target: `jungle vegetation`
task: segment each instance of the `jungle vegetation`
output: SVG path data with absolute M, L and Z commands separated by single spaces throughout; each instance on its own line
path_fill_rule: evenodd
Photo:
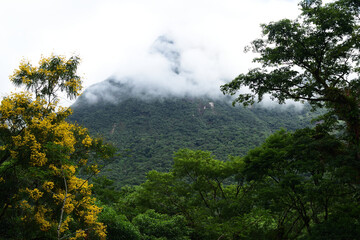
M 281 104 L 288 99 L 307 102 L 313 110 L 321 109 L 314 125 L 307 124 L 290 130 L 282 129 L 275 132 L 266 127 L 253 129 L 261 132 L 264 140 L 253 140 L 251 131 L 245 132 L 252 149 L 241 148 L 236 154 L 227 152 L 238 144 L 235 127 L 228 129 L 228 133 L 235 132 L 233 147 L 213 154 L 206 143 L 206 136 L 191 135 L 196 140 L 187 148 L 177 149 L 168 167 L 147 172 L 145 182 L 129 185 L 117 184 L 111 176 L 97 175 L 100 165 L 105 165 L 114 158 L 115 150 L 100 139 L 90 137 L 89 131 L 96 133 L 97 129 L 89 130 L 65 120 L 72 110 L 56 106 L 57 91 L 65 91 L 69 97 L 77 96 L 81 88 L 81 80 L 76 73 L 78 58 L 51 57 L 42 59 L 37 68 L 24 61 L 11 78 L 14 84 L 23 86 L 29 91 L 4 97 L 0 106 L 0 202 L 0 239 L 115 239 L 183 240 L 268 239 L 347 239 L 357 239 L 360 234 L 360 143 L 359 14 L 360 4 L 358 0 L 338 0 L 324 5 L 321 0 L 305 0 L 300 3 L 302 14 L 295 20 L 286 19 L 262 25 L 262 37 L 253 41 L 247 49 L 257 53 L 258 57 L 253 60 L 262 66 L 248 71 L 220 88 L 224 93 L 236 96 L 234 103 L 249 106 L 262 101 L 267 94 Z M 206 111 L 192 122 L 203 120 L 204 128 L 209 130 L 209 137 L 215 138 L 218 133 L 212 134 L 206 123 L 222 121 Z M 185 115 L 188 109 L 169 104 L 177 109 L 174 114 Z M 133 139 L 135 145 L 152 139 L 144 134 L 143 139 Z M 145 110 L 137 115 L 135 122 L 152 112 Z M 148 155 L 155 154 L 156 150 L 141 149 Z M 113 125 L 108 123 L 106 131 L 112 131 Z M 149 126 L 138 125 L 144 132 Z M 246 86 L 250 92 L 239 91 Z M 127 157 L 122 150 L 120 156 Z M 200 149 L 206 145 L 209 149 Z

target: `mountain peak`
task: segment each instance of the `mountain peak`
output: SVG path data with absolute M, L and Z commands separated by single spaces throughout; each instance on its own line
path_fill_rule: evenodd
M 181 58 L 180 52 L 175 43 L 170 37 L 163 35 L 162 35 L 157 38 L 153 44 L 150 52 L 153 53 L 157 53 L 161 55 L 167 59 L 170 64 L 172 72 L 176 74 L 180 74 L 181 69 L 181 65 L 180 56 Z

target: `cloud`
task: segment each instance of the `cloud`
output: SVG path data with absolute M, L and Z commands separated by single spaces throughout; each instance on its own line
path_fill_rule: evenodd
M 88 103 L 93 104 L 100 102 L 115 103 L 134 97 L 145 100 L 180 97 L 208 97 L 222 99 L 231 102 L 231 98 L 223 96 L 220 90 L 220 86 L 230 80 L 227 71 L 221 64 L 220 52 L 217 52 L 213 49 L 206 49 L 201 46 L 194 46 L 190 47 L 167 35 L 160 35 L 154 42 L 148 51 L 146 51 L 143 55 L 134 57 L 133 61 L 138 61 L 140 57 L 139 65 L 129 61 L 129 66 L 133 66 L 131 69 L 118 73 L 105 81 L 96 84 L 90 87 L 85 91 L 84 96 Z M 263 101 L 257 106 L 271 108 L 279 108 L 278 104 L 270 99 L 270 96 L 265 96 Z M 293 106 L 297 109 L 302 109 L 302 105 L 293 101 L 287 101 L 285 106 L 281 109 L 285 109 L 289 106 Z
M 108 101 L 117 101 L 129 96 L 129 93 L 142 98 L 160 97 L 175 96 L 179 97 L 190 96 L 207 96 L 217 97 L 221 96 L 220 85 L 225 83 L 226 75 L 226 71 L 221 69 L 221 65 L 218 52 L 209 49 L 205 49 L 201 46 L 194 46 L 190 47 L 167 35 L 161 35 L 156 39 L 148 50 L 129 59 L 126 70 L 118 71 L 108 80 L 95 85 L 88 89 L 85 95 L 91 102 L 96 102 L 96 99 Z
M 221 83 L 232 79 L 242 72 L 246 72 L 250 66 L 252 55 L 243 53 L 244 46 L 261 34 L 259 24 L 284 18 L 295 18 L 298 14 L 298 0 L 257 0 L 249 1 L 227 0 L 181 0 L 176 1 L 160 0 L 106 0 L 84 1 L 56 0 L 52 1 L 42 0 L 27 1 L 22 0 L 0 2 L 0 31 L 4 37 L 0 38 L 0 79 L 3 93 L 9 93 L 11 88 L 8 77 L 18 65 L 23 56 L 36 63 L 42 54 L 47 55 L 51 53 L 70 55 L 76 52 L 83 60 L 78 72 L 84 74 L 84 86 L 88 87 L 112 76 L 118 80 L 123 79 L 136 79 L 137 85 L 153 86 L 154 92 L 168 90 L 174 94 L 181 94 L 185 91 L 196 94 L 200 91 L 209 92 L 217 91 Z M 163 53 L 154 51 L 158 36 L 165 36 L 174 41 L 174 47 L 180 54 L 176 64 L 167 58 Z M 181 68 L 181 74 L 177 74 L 172 71 L 178 63 Z
M 144 96 L 143 92 L 147 92 L 146 96 L 163 96 L 168 95 L 183 96 L 187 95 L 196 96 L 204 95 L 221 96 L 220 86 L 234 78 L 241 72 L 245 72 L 249 69 L 253 54 L 243 54 L 243 49 L 252 40 L 260 36 L 260 23 L 279 19 L 288 15 L 296 15 L 298 6 L 292 2 L 286 1 L 258 1 L 245 2 L 235 1 L 181 1 L 177 2 L 161 1 L 154 1 L 149 10 L 152 14 L 157 16 L 156 21 L 150 17 L 147 22 L 145 29 L 153 28 L 152 33 L 158 33 L 158 35 L 145 34 L 146 38 L 130 38 L 136 41 L 145 41 L 137 44 L 138 48 L 130 48 L 133 52 L 129 53 L 125 50 L 124 56 L 118 56 L 118 68 L 113 72 L 109 71 L 112 79 L 122 83 L 130 83 Z M 156 31 L 152 23 L 157 26 Z

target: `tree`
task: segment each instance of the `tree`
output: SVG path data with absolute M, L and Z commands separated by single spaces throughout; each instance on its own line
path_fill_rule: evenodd
M 241 74 L 231 82 L 220 87 L 223 93 L 234 95 L 241 91 L 233 103 L 241 103 L 246 106 L 262 101 L 265 95 L 269 95 L 272 99 L 282 103 L 289 99 L 308 103 L 315 109 L 324 107 L 328 111 L 314 129 L 303 129 L 293 133 L 280 132 L 268 138 L 262 146 L 251 151 L 244 157 L 245 167 L 243 172 L 246 181 L 256 181 L 257 206 L 270 210 L 277 223 L 276 232 L 278 239 L 298 238 L 305 239 L 356 239 L 358 235 L 358 216 L 352 214 L 359 211 L 360 149 L 360 50 L 359 18 L 360 4 L 359 0 L 339 0 L 323 5 L 321 0 L 305 0 L 300 3 L 302 14 L 295 20 L 286 19 L 262 25 L 263 38 L 254 40 L 246 50 L 252 49 L 259 56 L 253 60 L 262 67 L 252 69 L 245 74 Z
M 95 205 L 95 200 L 91 195 L 91 185 L 85 180 L 78 177 L 79 172 L 87 173 L 91 176 L 99 172 L 96 160 L 107 159 L 115 152 L 109 145 L 103 144 L 101 139 L 92 139 L 89 135 L 88 130 L 75 124 L 68 123 L 66 119 L 71 113 L 71 109 L 58 106 L 58 90 L 63 91 L 71 98 L 79 96 L 81 88 L 81 79 L 76 73 L 80 58 L 76 57 L 67 58 L 53 55 L 48 58 L 42 58 L 37 68 L 24 60 L 10 78 L 16 86 L 23 86 L 34 93 L 35 97 L 29 92 L 14 93 L 2 99 L 0 107 L 0 209 L 0 221 L 3 226 L 9 226 L 1 229 L 0 234 L 13 239 L 82 239 L 86 237 L 105 239 L 106 235 L 106 226 L 97 220 L 101 208 Z M 92 159 L 92 164 L 87 163 L 88 159 Z
M 67 60 L 62 56 L 55 56 L 53 55 L 47 58 L 42 57 L 39 63 L 39 67 L 34 67 L 30 62 L 23 60 L 20 64 L 19 69 L 15 70 L 13 75 L 10 78 L 13 83 L 17 86 L 24 86 L 26 90 L 30 90 L 34 93 L 36 98 L 41 98 L 45 99 L 50 103 L 57 102 L 58 98 L 57 91 L 65 92 L 70 99 L 74 99 L 79 95 L 82 88 L 81 81 L 81 77 L 77 73 L 77 68 L 80 62 L 80 57 L 74 56 Z
M 101 213 L 99 217 L 102 222 L 106 224 L 107 228 L 107 237 L 112 240 L 126 240 L 130 239 L 134 240 L 138 240 L 142 239 L 138 228 L 131 223 L 126 217 L 120 213 L 115 211 L 114 208 L 108 205 L 104 205 L 103 207 L 103 211 Z
M 356 239 L 357 231 L 353 231 L 358 227 L 357 216 L 352 214 L 351 209 L 356 212 L 360 209 L 355 196 L 357 188 L 348 183 L 347 174 L 349 169 L 341 164 L 343 160 L 349 157 L 346 147 L 340 140 L 320 129 L 300 129 L 293 133 L 289 133 L 282 130 L 270 136 L 261 146 L 250 151 L 244 158 L 245 165 L 243 175 L 247 182 L 256 181 L 256 188 L 252 191 L 256 196 L 254 204 L 259 208 L 271 210 L 271 217 L 275 220 L 276 226 L 272 239 L 294 239 L 302 235 L 314 238 L 313 229 L 317 230 L 319 236 L 332 232 L 330 239 L 343 239 L 339 237 L 346 233 L 351 237 L 345 239 Z M 348 223 L 339 225 L 339 229 L 336 233 L 332 229 L 335 219 L 340 217 Z
M 186 225 L 186 221 L 184 217 L 180 215 L 170 216 L 163 214 L 158 213 L 153 210 L 149 210 L 144 213 L 137 215 L 133 220 L 133 224 L 138 227 L 142 235 L 142 239 L 151 240 L 190 240 L 189 236 L 190 230 Z
M 360 84 L 359 74 L 360 70 L 359 63 L 360 36 L 359 20 L 360 2 L 356 0 L 340 0 L 323 5 L 321 0 L 305 0 L 300 3 L 302 14 L 295 20 L 284 19 L 277 22 L 262 25 L 263 38 L 254 40 L 247 50 L 251 49 L 260 55 L 253 61 L 261 64 L 261 68 L 254 68 L 245 74 L 241 74 L 228 84 L 221 86 L 222 93 L 233 95 L 246 86 L 251 92 L 241 92 L 234 102 L 242 103 L 246 106 L 262 100 L 265 94 L 269 94 L 272 99 L 276 99 L 280 103 L 284 103 L 288 99 L 299 101 L 308 101 L 314 108 L 321 107 L 327 107 L 331 112 L 330 116 L 334 116 L 339 119 L 345 121 L 348 138 L 351 147 L 355 148 L 358 160 L 360 160 L 359 144 L 360 140 L 360 106 L 359 102 Z
M 129 212 L 136 213 L 128 218 L 138 226 L 134 220 L 151 208 L 157 213 L 172 216 L 183 216 L 192 230 L 191 239 L 327 239 L 357 239 L 359 226 L 359 209 L 357 187 L 350 183 L 352 169 L 342 163 L 347 159 L 351 159 L 345 143 L 319 127 L 313 129 L 305 128 L 292 133 L 281 130 L 271 136 L 260 146 L 252 150 L 242 158 L 234 157 L 225 162 L 214 159 L 209 152 L 182 149 L 175 153 L 173 169 L 166 173 L 151 171 L 147 174 L 147 181 L 128 195 L 127 202 L 117 206 L 121 208 L 120 212 Z M 145 228 L 152 228 L 149 224 Z M 337 224 L 337 230 L 333 229 Z
M 147 181 L 137 188 L 135 194 L 132 194 L 133 202 L 124 203 L 124 205 L 132 205 L 139 211 L 137 215 L 149 209 L 153 209 L 158 213 L 173 216 L 183 216 L 186 220 L 188 226 L 192 228 L 191 239 L 259 239 L 263 232 L 260 226 L 266 225 L 267 221 L 265 219 L 268 212 L 256 209 L 256 213 L 252 212 L 253 206 L 251 197 L 248 193 L 251 189 L 251 184 L 246 184 L 240 176 L 244 165 L 242 159 L 238 158 L 233 158 L 226 162 L 214 159 L 210 152 L 206 152 L 199 150 L 182 149 L 175 153 L 173 168 L 169 172 L 163 173 L 164 172 L 150 171 L 147 175 Z

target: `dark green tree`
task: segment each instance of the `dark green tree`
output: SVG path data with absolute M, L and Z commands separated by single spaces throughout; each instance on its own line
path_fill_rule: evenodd
M 338 231 L 331 234 L 328 239 L 344 239 L 339 236 L 353 236 L 345 239 L 355 239 L 357 226 L 358 228 L 357 218 L 351 211 L 357 212 L 359 208 L 355 197 L 356 188 L 348 183 L 347 174 L 352 170 L 342 164 L 345 159 L 349 158 L 347 150 L 343 143 L 333 136 L 318 129 L 302 129 L 292 133 L 288 133 L 282 130 L 271 136 L 259 147 L 252 150 L 244 157 L 245 166 L 242 174 L 246 182 L 256 181 L 256 186 L 253 190 L 255 205 L 260 208 L 269 210 L 276 224 L 275 230 L 269 239 L 294 239 L 302 236 L 312 236 L 313 229 L 320 236 L 331 231 L 334 224 L 339 217 L 344 220 L 339 226 Z
M 340 0 L 323 5 L 321 0 L 305 0 L 300 3 L 302 14 L 295 20 L 286 19 L 262 25 L 263 37 L 253 41 L 247 49 L 260 55 L 252 61 L 259 63 L 261 67 L 252 69 L 247 74 L 241 74 L 231 82 L 220 87 L 224 94 L 235 95 L 240 89 L 242 90 L 234 102 L 250 105 L 256 101 L 260 102 L 267 93 L 281 104 L 290 99 L 297 101 L 308 101 L 314 108 L 325 107 L 330 110 L 333 117 L 345 121 L 348 140 L 351 146 L 356 152 L 356 158 L 360 160 L 359 144 L 360 140 L 360 112 L 359 95 L 360 91 L 359 70 L 359 51 L 360 47 L 359 20 L 360 2 L 356 0 Z M 246 92 L 242 89 L 247 87 L 250 91 Z
M 173 169 L 167 173 L 152 171 L 148 173 L 146 182 L 142 184 L 132 196 L 134 205 L 140 213 L 145 212 L 149 209 L 153 209 L 158 213 L 165 214 L 171 216 L 183 216 L 186 220 L 188 225 L 192 230 L 191 239 L 266 239 L 266 232 L 272 228 L 271 223 L 272 219 L 267 210 L 259 208 L 253 208 L 253 197 L 250 193 L 252 188 L 252 183 L 247 184 L 243 182 L 244 177 L 242 173 L 244 167 L 243 160 L 235 157 L 226 162 L 214 159 L 210 152 L 206 152 L 198 150 L 181 149 L 175 155 Z
M 99 218 L 107 227 L 107 239 L 116 240 L 126 240 L 130 239 L 134 240 L 138 240 L 142 239 L 139 231 L 137 227 L 132 224 L 124 215 L 118 212 L 112 207 L 108 205 L 103 205 L 102 207 L 103 209 L 99 217 Z
M 360 1 L 356 0 L 339 0 L 324 5 L 321 0 L 305 0 L 300 3 L 302 12 L 296 20 L 285 19 L 262 25 L 262 38 L 254 40 L 246 50 L 252 50 L 259 55 L 253 60 L 261 67 L 252 69 L 245 74 L 241 74 L 231 82 L 220 87 L 223 93 L 232 95 L 239 94 L 232 104 L 241 103 L 246 106 L 262 101 L 266 94 L 280 103 L 284 103 L 288 100 L 307 102 L 315 109 L 324 108 L 328 110 L 314 129 L 303 129 L 292 134 L 280 132 L 268 138 L 262 146 L 253 150 L 244 158 L 245 168 L 242 173 L 248 183 L 254 180 L 257 184 L 255 188 L 257 207 L 270 210 L 272 216 L 277 222 L 276 230 L 271 238 L 284 239 L 302 238 L 307 239 L 356 239 L 358 235 L 358 218 L 355 213 L 359 211 L 359 198 L 358 187 L 360 172 L 360 108 L 359 49 L 360 45 L 359 24 Z
M 163 214 L 157 213 L 153 210 L 149 210 L 144 213 L 137 215 L 133 220 L 133 224 L 138 227 L 142 235 L 142 239 L 147 240 L 190 240 L 189 236 L 190 230 L 186 225 L 186 221 L 184 217 L 180 215 L 170 216 Z

